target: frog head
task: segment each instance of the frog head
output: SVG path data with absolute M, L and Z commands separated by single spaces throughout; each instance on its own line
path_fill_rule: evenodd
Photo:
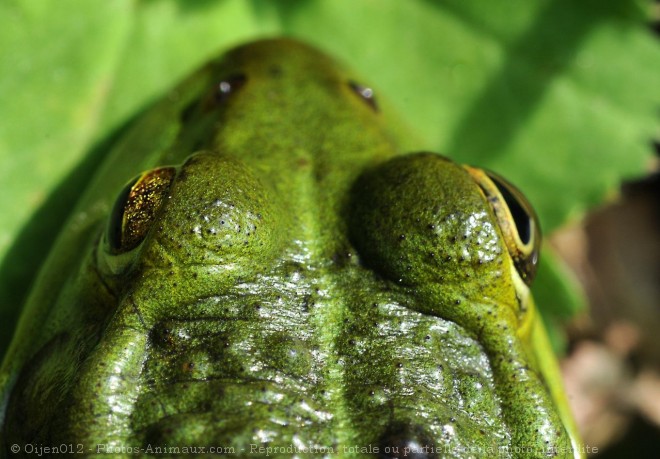
M 502 454 L 509 457 L 574 456 L 575 436 L 552 357 L 529 290 L 538 257 L 539 226 L 529 204 L 513 186 L 493 173 L 457 164 L 438 154 L 414 151 L 415 142 L 361 81 L 321 52 L 291 40 L 266 40 L 243 46 L 206 65 L 145 114 L 113 147 L 45 267 L 2 371 L 5 401 L 3 435 L 8 444 L 38 440 L 100 446 L 102 453 L 128 445 L 219 445 L 243 456 L 267 453 L 266 448 L 305 448 L 320 455 L 338 453 L 350 458 L 365 452 L 399 458 L 416 451 L 423 457 Z M 117 193 L 128 169 L 135 173 L 147 168 Z

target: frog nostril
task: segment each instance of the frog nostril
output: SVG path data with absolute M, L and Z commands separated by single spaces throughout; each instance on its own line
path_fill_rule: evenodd
M 406 458 L 419 459 L 433 459 L 437 457 L 435 453 L 436 449 L 434 444 L 430 439 L 428 434 L 422 426 L 418 425 L 405 424 L 401 422 L 393 422 L 385 431 L 382 435 L 379 441 L 379 458 L 384 459 Z
M 246 74 L 238 73 L 240 74 L 235 74 L 223 79 L 219 82 L 217 86 L 216 99 L 217 102 L 224 102 L 230 95 L 234 93 L 239 89 L 246 83 L 247 79 Z
M 377 105 L 373 89 L 369 87 L 360 84 L 353 81 L 348 82 L 350 88 L 364 100 L 374 111 L 378 111 L 378 105 Z

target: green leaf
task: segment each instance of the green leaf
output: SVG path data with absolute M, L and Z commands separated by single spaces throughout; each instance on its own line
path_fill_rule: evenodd
M 49 247 L 73 202 L 98 162 L 104 143 L 136 114 L 209 57 L 243 41 L 282 34 L 301 38 L 341 57 L 381 90 L 425 140 L 418 148 L 437 150 L 462 161 L 493 168 L 519 185 L 536 207 L 546 233 L 596 204 L 625 177 L 641 173 L 651 154 L 650 142 L 657 124 L 656 111 L 660 97 L 660 49 L 645 28 L 645 4 L 639 1 L 505 0 L 354 0 L 348 3 L 334 0 L 195 0 L 99 0 L 6 0 L 0 4 L 0 165 L 0 216 L 0 323 L 7 324 L 0 340 L 0 349 L 8 339 L 14 318 Z M 551 303 L 554 289 L 546 289 L 550 300 L 538 299 L 539 303 Z

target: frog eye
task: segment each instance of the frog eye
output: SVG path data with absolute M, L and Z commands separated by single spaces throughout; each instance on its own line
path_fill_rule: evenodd
M 530 285 L 536 273 L 541 239 L 538 219 L 530 203 L 516 187 L 500 176 L 492 172 L 466 166 L 466 168 L 479 185 L 493 210 L 497 219 L 510 255 L 520 276 L 526 284 Z
M 355 82 L 353 81 L 349 81 L 349 87 L 369 105 L 374 111 L 378 111 L 378 105 L 377 105 L 373 89 Z
M 152 224 L 157 213 L 165 199 L 175 175 L 176 169 L 172 167 L 164 167 L 151 170 L 140 175 L 128 183 L 119 194 L 112 209 L 106 231 L 106 238 L 111 254 L 117 254 L 125 253 L 137 247 L 145 238 Z

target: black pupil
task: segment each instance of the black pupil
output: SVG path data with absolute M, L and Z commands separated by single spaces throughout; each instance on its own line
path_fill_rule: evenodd
M 530 216 L 521 204 L 518 198 L 512 193 L 507 185 L 502 183 L 496 177 L 490 176 L 500 192 L 508 206 L 515 223 L 520 239 L 523 244 L 528 244 L 531 239 L 531 225 Z

